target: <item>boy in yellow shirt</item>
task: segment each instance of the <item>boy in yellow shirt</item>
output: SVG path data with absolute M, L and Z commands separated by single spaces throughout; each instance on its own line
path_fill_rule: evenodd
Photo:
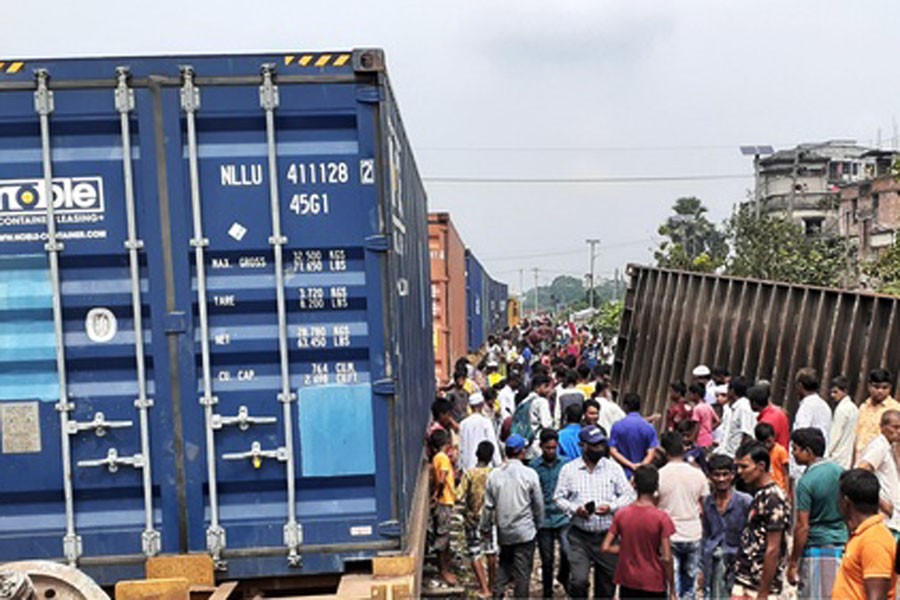
M 450 447 L 450 436 L 445 430 L 440 429 L 433 432 L 431 436 L 431 442 L 435 452 L 432 462 L 432 507 L 433 531 L 434 537 L 433 546 L 438 558 L 440 576 L 448 585 L 455 586 L 458 580 L 451 571 L 450 534 L 453 508 L 456 500 L 454 474 L 453 466 L 448 455 L 448 451 Z

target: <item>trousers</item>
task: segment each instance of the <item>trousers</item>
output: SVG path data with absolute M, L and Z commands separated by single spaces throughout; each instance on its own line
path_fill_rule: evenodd
M 595 598 L 604 599 L 612 599 L 615 593 L 615 586 L 613 579 L 618 560 L 616 555 L 601 553 L 599 549 L 607 532 L 594 533 L 571 527 L 568 534 L 569 546 L 569 561 L 570 565 L 569 594 L 572 598 L 579 599 L 587 598 L 590 570 L 594 567 L 594 588 Z
M 514 590 L 513 598 L 530 598 L 530 580 L 533 567 L 535 540 L 517 544 L 500 545 L 497 574 L 494 584 L 493 594 L 495 598 L 503 598 L 506 586 L 512 581 Z

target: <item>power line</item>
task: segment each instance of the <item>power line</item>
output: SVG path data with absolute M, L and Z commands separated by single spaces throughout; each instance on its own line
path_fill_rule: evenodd
M 584 253 L 583 249 L 578 250 L 562 251 L 547 252 L 531 254 L 517 255 L 508 255 L 481 258 L 485 261 L 494 261 L 494 262 L 511 260 L 574 255 Z M 634 240 L 610 244 L 605 244 L 601 247 L 605 249 L 621 248 L 655 241 L 652 237 L 638 240 Z
M 567 184 L 608 184 L 631 183 L 654 183 L 700 181 L 733 180 L 753 179 L 753 174 L 720 174 L 716 175 L 653 176 L 622 176 L 600 177 L 566 178 L 509 178 L 487 177 L 460 177 L 427 176 L 422 179 L 433 183 L 462 184 Z

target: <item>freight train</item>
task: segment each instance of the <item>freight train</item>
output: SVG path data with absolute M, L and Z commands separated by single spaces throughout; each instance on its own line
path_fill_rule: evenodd
M 347 564 L 403 548 L 422 462 L 422 438 L 434 389 L 426 197 L 379 50 L 248 55 L 6 61 L 0 89 L 0 562 L 46 557 L 79 566 L 103 585 L 143 576 L 143 559 L 162 553 L 206 552 L 229 579 L 343 572 Z
M 468 352 L 476 352 L 485 342 L 489 335 L 499 333 L 510 326 L 508 288 L 507 284 L 494 280 L 488 273 L 470 249 L 466 248 L 448 213 L 430 213 L 429 218 L 429 246 L 431 261 L 432 307 L 434 323 L 435 374 L 438 382 L 447 383 L 451 377 L 454 361 Z

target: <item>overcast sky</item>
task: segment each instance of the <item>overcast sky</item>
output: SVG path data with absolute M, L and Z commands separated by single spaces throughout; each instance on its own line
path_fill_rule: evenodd
M 740 144 L 770 144 L 780 149 L 801 142 L 840 138 L 875 144 L 880 128 L 884 148 L 892 143 L 900 99 L 900 80 L 896 74 L 900 2 L 849 3 L 836 1 L 639 1 L 391 2 L 348 2 L 157 0 L 150 2 L 75 0 L 4 0 L 0 31 L 0 54 L 5 58 L 348 49 L 375 45 L 386 50 L 390 75 L 428 192 L 431 210 L 449 210 L 466 243 L 495 276 L 518 290 L 520 269 L 526 269 L 526 288 L 538 266 L 542 285 L 562 272 L 582 277 L 589 265 L 586 238 L 601 238 L 598 272 L 607 276 L 628 262 L 650 261 L 655 232 L 678 195 L 699 195 L 716 221 L 724 219 L 752 185 L 752 162 L 737 151 Z M 580 179 L 647 176 L 729 176 L 721 179 L 642 183 L 472 183 L 437 181 L 428 178 Z

